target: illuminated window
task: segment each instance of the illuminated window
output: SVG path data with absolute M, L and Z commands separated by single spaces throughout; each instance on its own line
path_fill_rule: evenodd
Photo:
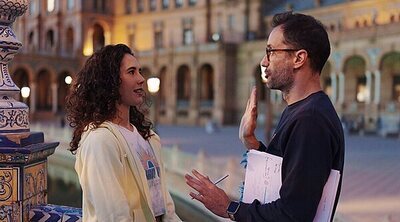
M 47 11 L 50 12 L 54 11 L 55 7 L 55 0 L 47 0 Z

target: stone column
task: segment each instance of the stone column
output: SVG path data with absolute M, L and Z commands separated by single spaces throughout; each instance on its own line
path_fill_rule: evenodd
M 374 102 L 377 106 L 380 102 L 380 98 L 381 86 L 381 74 L 379 70 L 377 70 L 374 72 L 375 78 L 375 89 Z
M 337 75 L 335 73 L 331 73 L 330 75 L 331 81 L 332 92 L 331 99 L 332 103 L 336 103 L 337 97 Z
M 34 82 L 30 84 L 31 93 L 30 94 L 30 109 L 31 113 L 35 113 L 36 111 L 36 89 L 37 91 L 36 83 Z
M 366 100 L 366 104 L 370 104 L 371 100 L 372 84 L 372 76 L 371 72 L 367 70 L 365 74 L 366 78 L 366 85 L 367 91 Z
M 55 113 L 57 112 L 58 104 L 58 85 L 57 83 L 53 83 L 51 84 L 52 100 L 52 112 Z
M 341 71 L 338 76 L 339 80 L 338 95 L 339 93 L 338 99 L 338 103 L 341 105 L 343 105 L 344 101 L 345 83 L 345 77 L 343 73 Z

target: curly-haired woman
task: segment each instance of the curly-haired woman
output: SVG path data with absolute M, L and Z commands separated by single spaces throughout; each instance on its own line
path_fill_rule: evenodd
M 149 221 L 181 221 L 175 213 L 174 205 L 166 186 L 165 171 L 161 161 L 160 138 L 151 130 L 152 125 L 139 110 L 140 106 L 145 102 L 144 81 L 139 62 L 127 45 L 120 44 L 106 46 L 91 56 L 77 75 L 70 93 L 67 98 L 67 118 L 74 130 L 72 140 L 70 144 L 72 153 L 76 153 L 76 161 L 75 166 L 83 192 L 83 221 L 104 221 L 108 222 L 117 221 L 136 221 L 140 222 Z

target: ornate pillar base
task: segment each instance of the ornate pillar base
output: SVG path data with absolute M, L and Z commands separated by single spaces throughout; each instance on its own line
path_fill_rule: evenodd
M 47 157 L 55 152 L 55 148 L 58 146 L 59 142 L 49 143 L 44 143 L 44 137 L 42 132 L 37 133 L 11 134 L 0 135 L 0 221 L 10 221 L 17 222 L 28 221 L 30 209 L 38 205 L 47 203 Z

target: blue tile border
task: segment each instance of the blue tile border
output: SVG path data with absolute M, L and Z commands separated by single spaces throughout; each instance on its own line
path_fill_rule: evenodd
M 39 205 L 31 209 L 29 213 L 29 221 L 32 222 L 82 222 L 82 209 L 80 208 L 76 208 L 64 206 L 54 205 L 49 204 L 45 205 Z

